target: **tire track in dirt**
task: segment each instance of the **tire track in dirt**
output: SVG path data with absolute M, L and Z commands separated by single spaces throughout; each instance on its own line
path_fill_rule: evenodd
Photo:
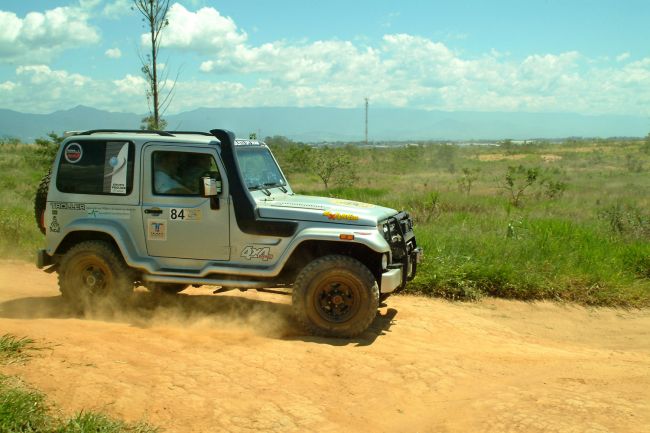
M 354 341 L 308 337 L 297 330 L 290 316 L 289 300 L 281 296 L 255 293 L 211 295 L 208 288 L 191 289 L 187 294 L 157 299 L 140 290 L 127 309 L 100 308 L 83 318 L 70 313 L 58 295 L 56 279 L 23 262 L 0 262 L 0 332 L 35 338 L 48 349 L 38 352 L 27 364 L 3 366 L 1 372 L 18 375 L 43 392 L 64 412 L 95 409 L 128 420 L 145 419 L 169 432 L 256 431 L 437 432 L 485 431 L 638 432 L 650 429 L 650 312 L 586 308 L 548 303 L 526 303 L 490 300 L 473 304 L 456 304 L 424 298 L 401 296 L 390 298 L 367 333 Z

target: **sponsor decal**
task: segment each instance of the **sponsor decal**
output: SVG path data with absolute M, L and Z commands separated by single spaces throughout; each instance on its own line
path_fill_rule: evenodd
M 153 241 L 167 241 L 167 221 L 163 219 L 147 219 L 147 226 L 148 227 L 147 234 L 147 239 Z
M 88 215 L 94 218 L 102 218 L 125 219 L 130 219 L 131 215 L 131 210 L 129 209 L 114 208 L 100 207 L 88 207 L 86 210 Z
M 67 162 L 74 164 L 78 162 L 82 159 L 83 153 L 83 149 L 79 143 L 69 143 L 64 150 L 64 157 Z
M 361 202 L 348 200 L 338 199 L 331 199 L 330 202 L 337 205 L 352 207 L 365 208 L 371 208 L 375 206 L 376 205 Z
M 60 226 L 57 220 L 57 216 L 53 216 L 51 223 L 49 227 L 50 232 L 55 233 L 59 233 L 60 231 Z
M 118 194 L 125 195 L 127 192 L 127 163 L 129 146 L 129 142 L 108 142 L 106 148 L 104 172 L 104 192 L 109 192 L 112 194 Z
M 257 248 L 253 246 L 246 246 L 241 253 L 241 257 L 248 259 L 246 260 L 256 259 L 260 259 L 263 261 L 268 261 L 274 257 L 270 252 L 270 247 L 265 247 Z
M 176 221 L 200 221 L 202 218 L 202 214 L 201 209 L 195 208 L 171 208 L 169 216 L 171 220 Z
M 85 211 L 86 209 L 86 205 L 82 203 L 74 203 L 58 202 L 54 202 L 50 205 L 52 209 L 70 210 L 74 210 Z
M 322 215 L 325 216 L 330 220 L 342 220 L 355 221 L 359 220 L 359 216 L 352 214 L 343 213 L 326 211 Z

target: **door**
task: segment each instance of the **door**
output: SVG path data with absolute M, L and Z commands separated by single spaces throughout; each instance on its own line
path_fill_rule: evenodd
M 221 176 L 223 170 L 215 148 L 197 147 L 183 147 L 151 144 L 144 149 L 143 168 L 143 197 L 142 206 L 144 230 L 148 254 L 152 256 L 175 258 L 209 260 L 230 260 L 230 243 L 228 193 L 227 176 Z M 222 181 L 223 190 L 218 197 L 219 208 L 215 210 L 210 198 L 201 197 L 201 178 L 208 173 Z

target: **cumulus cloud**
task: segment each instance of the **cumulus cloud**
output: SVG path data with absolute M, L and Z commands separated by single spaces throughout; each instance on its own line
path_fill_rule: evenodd
M 650 58 L 630 61 L 628 52 L 620 54 L 617 59 L 589 58 L 579 52 L 535 53 L 520 58 L 494 50 L 472 57 L 442 42 L 406 33 L 387 34 L 375 42 L 338 40 L 294 41 L 281 40 L 260 44 L 251 43 L 246 32 L 237 26 L 234 20 L 208 6 L 192 11 L 177 3 L 170 8 L 170 23 L 163 36 L 162 45 L 172 59 L 179 53 L 193 53 L 198 57 L 202 79 L 179 77 L 169 114 L 202 106 L 238 107 L 245 106 L 310 106 L 359 107 L 368 96 L 374 105 L 447 110 L 562 112 L 650 115 Z M 45 112 L 81 104 L 117 111 L 147 112 L 145 79 L 138 74 L 103 80 L 60 70 L 52 70 L 42 61 L 17 67 L 15 76 L 6 76 L 0 86 L 0 106 L 20 110 Z M 5 58 L 8 47 L 27 40 L 27 18 L 0 12 L 0 57 Z M 106 51 L 107 56 L 118 55 L 114 48 Z M 34 94 L 42 95 L 35 102 Z
M 97 43 L 100 38 L 97 29 L 88 23 L 89 16 L 87 11 L 80 7 L 59 7 L 43 12 L 30 12 L 23 18 L 19 17 L 14 13 L 0 10 L 0 63 L 49 62 L 56 54 L 65 49 L 73 48 L 84 45 Z
M 112 48 L 105 51 L 106 58 L 107 57 L 113 59 L 117 59 L 121 57 L 122 55 L 122 53 L 120 49 L 118 48 Z
M 630 56 L 630 53 L 628 52 L 624 52 L 617 56 L 616 59 L 619 63 L 620 62 L 627 60 Z
M 250 99 L 252 105 L 328 105 L 340 107 L 358 107 L 367 95 L 378 105 L 405 106 L 428 109 L 502 111 L 571 111 L 589 114 L 607 113 L 638 114 L 650 112 L 650 108 L 635 112 L 640 107 L 650 107 L 650 91 L 642 82 L 650 72 L 650 66 L 640 61 L 618 67 L 588 58 L 575 51 L 535 54 L 520 59 L 492 50 L 479 57 L 469 57 L 453 50 L 444 43 L 408 34 L 387 34 L 376 44 L 336 40 L 305 42 L 274 41 L 260 45 L 249 44 L 247 35 L 231 18 L 222 16 L 216 9 L 205 7 L 193 12 L 176 3 L 170 11 L 170 25 L 163 37 L 163 47 L 193 52 L 204 58 L 198 69 L 209 76 L 223 77 L 235 73 L 249 78 L 241 80 L 248 84 L 228 88 L 241 106 Z M 619 63 L 627 59 L 630 54 L 624 53 L 617 58 Z M 260 78 L 251 85 L 250 77 Z M 639 101 L 631 105 L 630 100 Z
M 201 8 L 196 12 L 191 12 L 178 3 L 174 3 L 170 8 L 168 15 L 169 25 L 165 30 L 161 45 L 163 47 L 172 47 L 181 49 L 190 48 L 195 51 L 206 54 L 212 54 L 236 47 L 245 42 L 247 38 L 246 33 L 238 30 L 232 18 L 222 16 L 216 9 L 208 7 Z M 140 37 L 144 46 L 150 43 L 150 36 L 147 32 Z
M 105 5 L 102 11 L 102 15 L 107 18 L 112 19 L 118 19 L 130 13 L 131 13 L 131 8 L 133 4 L 132 0 L 114 0 Z

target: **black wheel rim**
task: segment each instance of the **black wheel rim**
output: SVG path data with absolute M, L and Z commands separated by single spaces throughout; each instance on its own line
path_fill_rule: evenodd
M 85 258 L 78 261 L 71 271 L 75 276 L 80 289 L 93 295 L 109 294 L 108 293 L 112 284 L 112 274 L 103 262 L 101 262 L 92 258 Z
M 355 315 L 359 309 L 360 300 L 358 283 L 346 278 L 336 277 L 326 279 L 316 287 L 314 294 L 314 306 L 319 315 L 328 322 L 339 323 L 347 321 Z

